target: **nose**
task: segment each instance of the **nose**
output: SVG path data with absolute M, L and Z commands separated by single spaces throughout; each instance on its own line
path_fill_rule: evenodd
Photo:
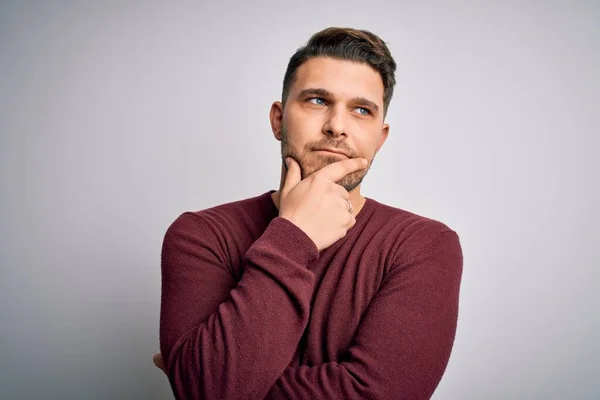
M 342 107 L 336 107 L 331 109 L 330 114 L 329 112 L 328 117 L 323 126 L 323 133 L 327 135 L 332 137 L 347 136 L 347 131 L 346 114 Z

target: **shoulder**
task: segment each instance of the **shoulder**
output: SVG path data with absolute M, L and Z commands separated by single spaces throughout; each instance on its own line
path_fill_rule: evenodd
M 382 231 L 384 231 L 390 246 L 390 257 L 397 262 L 416 258 L 424 253 L 437 251 L 444 247 L 457 254 L 462 254 L 460 239 L 457 232 L 446 223 L 442 221 L 397 207 L 384 204 L 369 198 L 373 208 L 371 220 Z
M 403 232 L 407 235 L 412 236 L 416 235 L 423 236 L 436 236 L 441 233 L 448 232 L 456 233 L 451 227 L 442 221 L 404 209 L 382 203 L 372 199 L 367 199 L 371 204 L 371 209 L 370 222 L 373 221 L 378 224 L 383 228 L 392 229 L 399 233 Z
M 265 220 L 272 212 L 269 207 L 271 201 L 271 206 L 273 207 L 269 192 L 256 196 L 212 206 L 203 209 L 182 211 L 169 225 L 165 234 L 165 240 L 186 237 L 209 241 L 221 238 L 228 238 L 244 227 L 250 229 L 259 222 Z

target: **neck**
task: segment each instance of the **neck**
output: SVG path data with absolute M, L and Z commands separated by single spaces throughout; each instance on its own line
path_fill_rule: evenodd
M 362 196 L 360 190 L 362 185 L 359 185 L 355 188 L 349 192 L 349 200 L 351 201 L 353 210 L 353 215 L 356 216 L 360 211 L 364 205 L 366 199 Z M 278 209 L 280 204 L 280 194 L 283 187 L 285 181 L 285 177 L 287 172 L 283 163 L 282 164 L 281 175 L 279 189 L 271 194 L 273 201 Z

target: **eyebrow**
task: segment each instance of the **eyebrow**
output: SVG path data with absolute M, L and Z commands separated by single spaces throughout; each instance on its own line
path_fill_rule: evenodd
M 324 89 L 320 88 L 306 88 L 308 89 L 303 89 L 299 94 L 298 96 L 301 97 L 313 96 L 330 97 L 334 97 L 332 93 Z
M 352 99 L 352 102 L 359 105 L 364 106 L 371 108 L 374 112 L 378 112 L 379 108 L 377 104 L 365 98 L 361 97 L 356 97 Z
M 300 90 L 299 97 L 316 96 L 323 97 L 327 98 L 327 97 L 331 98 L 335 97 L 332 93 L 324 89 L 320 88 L 308 88 L 301 91 Z M 371 108 L 375 112 L 379 112 L 379 106 L 375 103 L 363 97 L 356 97 L 352 99 L 351 98 L 351 102 L 357 104 L 361 106 L 365 106 Z

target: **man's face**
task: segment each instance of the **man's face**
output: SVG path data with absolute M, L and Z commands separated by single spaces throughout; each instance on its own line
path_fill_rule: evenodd
M 298 68 L 296 80 L 290 89 L 285 108 L 281 111 L 281 104 L 274 104 L 271 113 L 271 121 L 276 138 L 281 141 L 282 159 L 290 156 L 299 162 L 302 172 L 302 179 L 327 165 L 346 158 L 362 157 L 369 160 L 369 167 L 365 169 L 348 175 L 338 182 L 349 192 L 360 185 L 377 152 L 387 137 L 389 127 L 383 123 L 383 100 L 384 88 L 380 74 L 367 64 L 322 57 L 316 57 L 311 59 Z

